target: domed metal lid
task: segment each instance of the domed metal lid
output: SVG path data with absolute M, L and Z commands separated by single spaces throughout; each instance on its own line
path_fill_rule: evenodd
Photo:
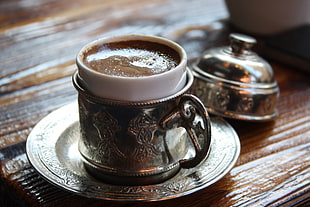
M 255 53 L 251 51 L 251 47 L 257 42 L 254 38 L 244 35 L 235 33 L 230 35 L 230 39 L 231 43 L 230 47 L 224 47 L 211 49 L 206 51 L 200 60 L 194 66 L 194 70 L 202 75 L 210 76 L 213 78 L 224 79 L 222 80 L 232 81 L 232 83 L 247 84 L 253 84 L 252 87 L 267 87 L 273 87 L 275 83 L 273 71 L 271 67 L 265 60 L 260 57 Z M 262 86 L 259 84 L 263 84 Z
M 273 70 L 269 63 L 255 53 L 251 49 L 256 42 L 255 38 L 241 34 L 234 33 L 230 35 L 230 47 L 225 47 L 213 48 L 205 51 L 201 58 L 191 66 L 193 70 L 196 78 L 199 83 L 198 89 L 200 94 L 196 94 L 201 97 L 209 111 L 214 112 L 215 114 L 233 118 L 249 120 L 268 120 L 278 115 L 275 106 L 279 94 L 279 90 L 275 80 Z

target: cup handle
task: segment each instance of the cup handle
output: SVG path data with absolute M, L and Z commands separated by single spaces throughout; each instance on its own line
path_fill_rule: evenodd
M 165 128 L 173 128 L 177 124 L 178 128 L 180 126 L 185 128 L 194 146 L 196 153 L 195 157 L 188 159 L 184 159 L 179 161 L 182 168 L 191 168 L 197 165 L 207 157 L 209 152 L 211 140 L 211 122 L 207 112 L 203 104 L 196 96 L 189 94 L 184 94 L 180 99 L 177 110 L 167 116 L 162 122 L 162 126 Z

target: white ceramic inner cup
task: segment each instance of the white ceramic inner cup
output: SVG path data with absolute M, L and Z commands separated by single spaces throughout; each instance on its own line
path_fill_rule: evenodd
M 186 71 L 187 57 L 185 51 L 181 46 L 174 42 L 164 38 L 154 36 L 138 35 L 120 35 L 118 36 L 112 36 L 96 40 L 84 46 L 78 54 L 76 60 L 78 72 L 82 87 L 92 94 L 99 97 L 104 98 L 123 101 L 145 101 L 163 98 L 174 94 L 182 89 L 186 83 Z M 107 43 L 120 42 L 129 40 L 141 40 L 165 45 L 175 50 L 180 55 L 180 61 L 176 67 L 165 72 L 149 76 L 129 77 L 107 75 L 96 71 L 90 68 L 82 62 L 85 53 L 94 46 Z

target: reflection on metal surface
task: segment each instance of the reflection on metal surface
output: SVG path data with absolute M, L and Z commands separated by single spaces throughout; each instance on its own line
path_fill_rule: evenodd
M 222 178 L 233 166 L 238 158 L 240 151 L 240 143 L 237 135 L 231 126 L 226 122 L 219 118 L 211 118 L 211 129 L 212 137 L 211 150 L 207 159 L 196 167 L 189 169 L 181 169 L 175 176 L 168 180 L 158 184 L 143 186 L 134 186 L 110 185 L 95 179 L 87 173 L 84 168 L 82 158 L 78 150 L 77 144 L 79 139 L 78 108 L 76 102 L 63 107 L 53 112 L 37 124 L 29 136 L 26 145 L 27 155 L 34 168 L 47 180 L 53 184 L 61 188 L 86 197 L 111 200 L 134 201 L 150 201 L 171 199 L 192 193 L 210 185 Z
M 250 50 L 252 46 L 256 43 L 256 39 L 240 34 L 230 34 L 231 46 L 211 49 L 206 51 L 202 57 L 192 65 L 195 77 L 195 80 L 192 88 L 194 93 L 204 102 L 209 112 L 222 116 L 231 118 L 242 119 L 252 121 L 264 121 L 269 120 L 277 116 L 277 111 L 276 106 L 279 93 L 279 89 L 275 80 L 272 68 L 266 61 Z
M 84 159 L 84 164 L 89 173 L 95 177 L 107 183 L 125 185 L 142 185 L 158 183 L 168 179 L 176 174 L 180 168 L 190 168 L 194 167 L 204 160 L 208 156 L 211 141 L 210 124 L 210 120 L 207 112 L 202 102 L 195 95 L 185 94 L 192 84 L 194 78 L 192 73 L 188 69 L 187 74 L 187 82 L 184 88 L 178 92 L 170 96 L 159 99 L 135 102 L 129 101 L 123 101 L 108 99 L 96 96 L 90 93 L 79 84 L 79 77 L 77 71 L 73 76 L 73 82 L 79 93 L 78 100 L 81 135 L 79 143 L 79 150 Z M 195 151 L 194 156 L 187 156 L 189 151 Z

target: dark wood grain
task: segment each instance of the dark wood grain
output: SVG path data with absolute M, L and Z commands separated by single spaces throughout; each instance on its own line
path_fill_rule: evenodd
M 280 115 L 274 121 L 265 123 L 251 123 L 242 121 L 228 120 L 240 136 L 241 146 L 241 154 L 235 167 L 223 178 L 213 185 L 198 192 L 179 198 L 166 201 L 148 203 L 104 201 L 77 196 L 53 186 L 39 176 L 29 163 L 25 153 L 25 140 L 36 123 L 50 112 L 66 104 L 76 100 L 77 94 L 71 83 L 71 75 L 75 69 L 75 56 L 83 45 L 95 39 L 108 35 L 136 33 L 162 36 L 176 41 L 182 45 L 188 54 L 190 62 L 197 58 L 206 48 L 228 44 L 227 37 L 230 32 L 235 31 L 227 22 L 228 15 L 223 2 L 216 0 L 152 0 L 148 1 L 132 0 L 96 1 L 74 0 L 63 1 L 53 0 L 31 1 L 15 0 L 11 1 L 0 1 L 0 113 L 0 206 L 154 206 L 306 206 L 310 204 L 310 75 L 291 67 L 269 60 L 274 70 L 281 92 L 278 108 Z

